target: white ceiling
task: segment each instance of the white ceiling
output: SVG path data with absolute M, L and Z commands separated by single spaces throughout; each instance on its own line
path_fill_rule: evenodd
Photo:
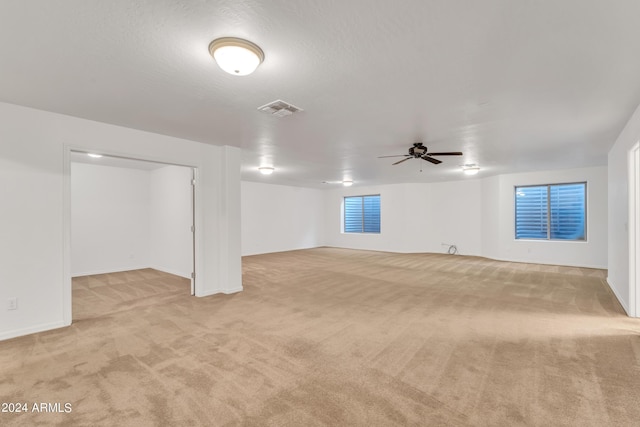
M 243 149 L 243 179 L 322 188 L 322 181 L 352 179 L 358 184 L 413 182 L 464 179 L 458 165 L 477 162 L 483 169 L 478 177 L 510 172 L 604 165 L 609 148 L 640 101 L 640 0 L 482 0 L 329 0 L 211 1 L 159 0 L 63 1 L 3 0 L 0 4 L 0 100 L 8 102 L 218 145 L 233 145 Z M 243 78 L 222 73 L 207 52 L 209 41 L 226 35 L 251 39 L 263 49 L 267 58 L 254 74 Z M 376 159 L 381 155 L 404 154 L 413 141 L 423 141 L 431 151 L 464 151 L 464 157 L 443 157 L 444 163 L 436 166 L 414 159 L 392 167 L 393 159 Z M 298 115 L 278 118 L 257 111 L 257 107 L 280 98 L 306 110 Z M 257 166 L 272 163 L 277 172 L 268 177 L 260 176 Z

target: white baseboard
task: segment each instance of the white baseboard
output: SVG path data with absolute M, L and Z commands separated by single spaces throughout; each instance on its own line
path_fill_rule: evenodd
M 609 287 L 615 296 L 625 312 L 629 317 L 630 315 L 630 311 L 628 306 L 621 297 L 618 293 L 615 288 L 610 281 L 609 277 L 607 277 L 606 281 Z
M 240 255 L 243 257 L 248 256 L 260 255 L 264 254 L 279 253 L 295 251 L 308 249 L 312 249 L 319 248 L 325 246 L 305 246 L 301 247 L 297 247 L 284 249 L 272 249 L 268 250 L 252 251 L 244 252 Z
M 221 290 L 217 290 L 203 294 L 197 295 L 195 296 L 199 297 L 205 297 L 214 295 L 219 294 L 232 294 L 237 293 L 243 291 L 243 287 L 238 287 L 240 288 L 227 289 Z
M 0 341 L 6 340 L 18 337 L 32 334 L 46 331 L 50 330 L 64 327 L 69 325 L 65 325 L 64 321 L 58 321 L 60 322 L 55 322 L 37 325 L 29 327 L 6 332 L 0 333 Z
M 566 267 L 588 268 L 595 269 L 603 269 L 605 270 L 609 267 L 598 265 L 572 264 L 563 264 L 535 261 L 537 260 L 508 258 L 502 258 L 492 257 L 480 254 L 466 253 L 459 253 L 458 255 L 465 256 L 476 256 L 498 261 L 532 264 L 549 265 L 556 265 Z M 343 246 L 333 246 L 329 245 L 324 247 L 343 249 L 363 250 L 364 251 L 383 252 L 405 254 L 423 253 L 428 254 L 437 254 L 439 255 L 446 254 L 446 252 L 430 252 L 400 251 L 376 249 L 366 249 Z M 453 256 L 458 256 L 456 255 L 450 255 Z
M 523 259 L 496 258 L 483 256 L 483 257 L 494 260 L 508 262 L 522 263 L 529 264 L 552 265 L 556 265 L 564 267 L 588 268 L 593 269 L 600 269 L 605 270 L 609 267 L 605 266 L 596 265 L 574 264 L 556 264 L 545 262 L 535 261 Z
M 152 266 L 148 267 L 151 268 L 155 270 L 170 274 L 189 279 L 191 279 L 191 275 L 190 271 L 189 273 L 182 272 L 175 270 L 157 266 Z
M 76 272 L 72 273 L 71 277 L 77 277 L 93 275 L 105 274 L 122 272 L 150 268 L 147 264 L 143 266 L 130 266 L 119 268 L 103 269 L 91 271 L 81 272 Z
M 164 267 L 144 265 L 145 266 L 135 266 L 119 268 L 105 269 L 84 272 L 74 273 L 73 272 L 72 277 L 78 277 L 103 274 L 116 273 L 137 270 L 146 269 L 150 268 L 159 271 L 189 279 L 191 278 L 191 273 L 186 273 L 170 269 L 164 268 Z

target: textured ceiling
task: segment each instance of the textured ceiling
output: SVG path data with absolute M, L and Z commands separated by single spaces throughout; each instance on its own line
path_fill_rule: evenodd
M 319 187 L 322 181 L 350 179 L 362 184 L 469 179 L 460 174 L 460 163 L 479 163 L 482 176 L 521 171 L 604 165 L 609 148 L 640 101 L 640 1 L 565 0 L 559 1 L 505 0 L 456 0 L 190 1 L 104 1 L 74 0 L 58 1 L 2 0 L 0 8 L 0 100 L 8 102 L 213 144 L 238 146 L 243 149 L 243 179 Z M 224 36 L 243 37 L 260 45 L 267 58 L 254 74 L 242 78 L 222 73 L 207 52 L 209 41 Z M 393 159 L 376 159 L 381 155 L 404 154 L 413 141 L 422 141 L 433 151 L 464 151 L 463 158 L 448 157 L 438 166 L 414 159 L 392 167 Z M 279 98 L 305 109 L 301 114 L 280 118 L 257 112 L 258 107 Z M 277 171 L 267 178 L 256 172 L 260 164 L 272 164 Z

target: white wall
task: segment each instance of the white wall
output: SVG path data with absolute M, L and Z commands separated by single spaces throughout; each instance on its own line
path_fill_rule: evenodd
M 400 184 L 365 187 L 357 186 L 326 191 L 325 198 L 325 241 L 328 246 L 396 252 L 444 252 L 449 248 L 442 243 L 456 244 L 460 254 L 471 255 L 480 255 L 482 250 L 481 209 L 481 181 L 476 179 L 439 183 Z M 381 202 L 381 234 L 364 234 L 343 233 L 341 221 L 343 197 L 348 196 L 380 194 Z
M 324 212 L 323 205 L 324 199 L 322 190 L 242 181 L 241 185 L 242 249 L 242 255 L 250 255 L 316 247 L 323 245 Z
M 71 270 L 72 276 L 78 276 L 130 270 L 149 267 L 150 263 L 149 251 L 150 175 L 148 171 L 134 169 L 77 163 L 71 163 Z
M 640 140 L 640 107 L 638 107 L 615 142 L 608 155 L 608 187 L 609 191 L 608 214 L 608 277 L 607 281 L 626 311 L 630 313 L 629 248 L 629 214 L 628 157 L 630 149 Z
M 429 252 L 444 253 L 448 248 L 441 243 L 456 244 L 460 254 L 485 256 L 496 259 L 523 262 L 602 268 L 607 268 L 607 167 L 602 167 L 588 168 L 495 176 L 482 179 L 472 178 L 453 182 L 385 185 L 370 187 L 351 187 L 327 191 L 325 201 L 326 216 L 325 235 L 326 245 L 339 247 L 397 252 Z M 587 181 L 587 218 L 588 226 L 586 242 L 575 242 L 514 240 L 514 186 L 528 185 Z M 354 234 L 341 232 L 342 200 L 347 195 L 381 194 L 381 234 Z
M 430 222 L 426 223 L 426 229 L 431 237 L 433 243 L 428 247 L 430 252 L 442 252 L 449 248 L 441 244 L 443 243 L 455 244 L 460 254 L 469 255 L 482 255 L 482 182 L 478 179 L 468 178 L 460 181 L 438 183 L 431 186 L 430 199 L 423 201 L 428 205 Z
M 188 168 L 175 166 L 166 166 L 150 171 L 150 210 L 148 220 L 150 232 L 149 246 L 150 266 L 155 269 L 184 277 L 189 278 L 193 269 L 193 240 L 191 231 L 192 219 L 192 199 L 191 188 L 192 170 Z
M 494 176 L 481 179 L 481 194 L 482 198 L 481 221 L 481 233 L 482 247 L 481 254 L 486 257 L 496 259 L 501 257 L 500 243 L 502 239 L 500 235 L 501 231 L 500 223 L 505 220 L 501 216 L 501 210 L 496 208 L 501 205 L 500 182 L 500 176 Z
M 4 304 L 9 297 L 18 297 L 18 310 L 0 310 L 0 340 L 63 326 L 71 323 L 70 212 L 70 148 L 198 167 L 198 181 L 196 185 L 196 295 L 201 296 L 242 290 L 240 246 L 240 150 L 234 147 L 209 145 L 8 104 L 0 102 L 0 221 L 0 303 Z
M 71 163 L 71 267 L 72 277 L 145 268 L 151 268 L 189 278 L 193 269 L 192 209 L 191 168 L 175 166 L 163 166 L 151 171 L 138 169 L 79 163 Z

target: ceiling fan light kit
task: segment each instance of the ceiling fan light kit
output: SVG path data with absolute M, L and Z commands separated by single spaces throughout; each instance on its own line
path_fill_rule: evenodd
M 380 156 L 377 158 L 400 157 L 405 157 L 405 159 L 399 160 L 391 165 L 396 165 L 411 159 L 413 158 L 425 160 L 426 161 L 437 165 L 438 164 L 442 163 L 442 161 L 430 156 L 460 156 L 464 154 L 461 152 L 428 152 L 428 149 L 420 142 L 415 142 L 413 146 L 408 149 L 408 154 L 402 155 Z
M 209 46 L 209 52 L 221 69 L 230 74 L 240 76 L 245 76 L 251 74 L 265 59 L 264 53 L 260 47 L 253 43 L 244 39 L 229 37 L 224 37 L 213 40 Z

